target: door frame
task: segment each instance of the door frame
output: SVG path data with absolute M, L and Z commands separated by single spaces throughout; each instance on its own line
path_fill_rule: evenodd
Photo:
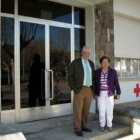
M 26 22 L 44 25 L 45 27 L 45 54 L 48 54 L 46 55 L 45 56 L 45 71 L 48 70 L 50 70 L 50 35 L 50 26 L 60 27 L 64 28 L 68 28 L 70 29 L 71 53 L 71 60 L 73 59 L 74 55 L 73 43 L 74 41 L 72 35 L 73 34 L 72 25 L 70 24 L 62 23 L 40 19 L 27 17 L 22 16 L 18 16 L 17 27 L 16 31 L 17 33 L 17 39 L 16 43 L 15 43 L 17 47 L 14 49 L 17 49 L 15 59 L 15 63 L 16 67 L 15 68 L 17 72 L 18 70 L 17 81 L 16 79 L 15 84 L 18 88 L 15 89 L 16 107 L 16 117 L 18 117 L 18 122 L 23 122 L 37 120 L 42 119 L 46 119 L 48 118 L 61 116 L 68 115 L 72 114 L 72 102 L 73 96 L 72 96 L 71 97 L 71 103 L 55 105 L 50 106 L 50 100 L 48 100 L 49 94 L 49 81 L 47 80 L 48 78 L 48 72 L 45 72 L 45 95 L 47 99 L 46 102 L 46 106 L 41 107 L 25 108 L 21 108 L 20 105 L 21 105 L 20 98 L 20 57 L 20 22 Z M 34 118 L 33 118 L 29 116 L 34 116 Z M 48 45 L 49 47 L 47 47 Z M 71 96 L 72 94 L 71 92 Z M 43 115 L 40 115 L 41 114 Z

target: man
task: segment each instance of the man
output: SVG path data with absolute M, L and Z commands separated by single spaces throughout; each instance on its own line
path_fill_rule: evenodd
M 88 47 L 84 46 L 81 53 L 82 57 L 73 61 L 70 65 L 68 69 L 68 83 L 70 87 L 74 92 L 73 108 L 74 124 L 75 134 L 78 136 L 83 136 L 83 135 L 82 131 L 91 132 L 93 131 L 87 127 L 87 122 L 90 106 L 91 102 L 95 92 L 94 85 L 94 64 L 89 58 L 91 51 L 92 50 Z

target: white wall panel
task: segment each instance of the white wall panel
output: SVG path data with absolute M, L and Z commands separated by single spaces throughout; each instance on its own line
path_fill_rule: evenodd
M 140 20 L 140 3 L 139 3 L 134 0 L 114 0 L 114 13 L 117 14 L 115 13 L 122 15 L 132 18 Z
M 135 20 L 125 17 L 117 15 L 114 15 L 114 30 L 115 38 L 114 36 L 115 42 L 115 57 L 128 58 L 140 58 L 140 21 Z
M 126 81 L 120 81 L 121 91 L 121 99 L 120 100 L 116 100 L 115 103 L 116 104 L 124 103 L 136 101 L 140 101 L 140 91 L 139 93 L 139 97 L 136 97 L 136 93 L 135 95 L 134 90 L 136 88 L 136 84 L 139 84 L 139 88 L 140 86 L 140 80 L 137 80 L 133 81 L 135 80 L 130 81 L 124 80 Z

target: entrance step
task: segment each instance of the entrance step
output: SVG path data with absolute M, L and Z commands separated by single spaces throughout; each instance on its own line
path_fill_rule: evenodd
M 26 140 L 23 134 L 15 129 L 7 125 L 0 123 L 0 140 Z
M 85 137 L 78 137 L 74 134 L 73 125 L 69 125 L 71 126 L 57 128 L 43 131 L 43 132 L 31 134 L 26 134 L 25 136 L 27 140 L 108 140 L 113 139 L 119 136 L 119 137 L 121 136 L 128 135 L 130 132 L 130 127 L 123 125 L 114 124 L 114 130 L 113 132 L 109 132 L 107 129 L 103 132 L 100 132 L 99 129 L 99 122 L 97 121 L 93 121 L 88 124 L 88 125 L 92 130 L 92 132 L 83 132 L 84 136 Z
M 89 115 L 88 126 L 94 131 L 90 133 L 88 133 L 84 132 L 84 137 L 78 137 L 74 134 L 73 125 L 73 119 L 72 115 L 70 116 L 59 117 L 45 120 L 34 121 L 30 122 L 23 123 L 11 125 L 13 128 L 23 133 L 25 136 L 27 140 L 106 140 L 115 139 L 113 138 L 119 137 L 130 134 L 130 127 L 126 125 L 115 123 L 114 124 L 114 130 L 113 132 L 109 132 L 107 129 L 103 132 L 101 132 L 99 131 L 99 127 L 98 114 L 91 114 Z
M 73 125 L 73 116 L 71 115 L 69 116 L 67 116 L 54 118 L 43 120 L 29 122 L 16 124 L 11 125 L 11 127 L 12 127 L 21 132 L 24 134 L 27 134 L 38 133 L 42 131 L 53 129 L 61 127 L 65 127 Z M 89 118 L 88 122 L 94 121 L 98 120 L 98 114 L 89 114 Z
M 140 140 L 140 135 L 138 134 L 132 134 L 128 135 L 120 137 L 113 139 L 111 140 Z

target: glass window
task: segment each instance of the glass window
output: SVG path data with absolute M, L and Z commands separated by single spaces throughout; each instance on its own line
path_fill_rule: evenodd
M 121 61 L 121 67 L 122 73 L 122 77 L 131 77 L 131 72 L 130 59 L 126 59 L 124 57 Z
M 81 51 L 83 47 L 84 45 L 85 47 L 85 30 L 84 29 L 76 28 L 75 29 L 75 58 L 79 58 L 80 56 Z
M 138 78 L 139 77 L 138 74 L 138 60 L 134 59 L 131 59 L 131 77 Z
M 74 10 L 74 24 L 79 25 L 85 26 L 85 9 L 75 7 Z
M 1 0 L 1 12 L 4 13 L 14 14 L 14 1 L 16 0 Z
M 134 59 L 130 59 L 128 58 L 126 59 L 122 59 L 121 62 L 122 76 L 123 77 L 130 77 L 137 78 L 138 76 L 138 60 Z
M 118 77 L 121 77 L 121 67 L 120 58 L 115 58 L 115 70 L 117 71 L 118 75 Z
M 7 110 L 14 109 L 15 107 L 15 81 L 14 77 L 15 73 L 14 66 L 14 19 L 5 17 L 2 17 L 1 20 L 1 54 L 1 94 L 2 110 Z
M 72 23 L 72 10 L 71 6 L 66 5 L 52 2 L 45 0 L 19 0 L 19 15 L 27 16 L 32 17 L 44 19 L 56 21 L 61 22 L 68 23 Z

